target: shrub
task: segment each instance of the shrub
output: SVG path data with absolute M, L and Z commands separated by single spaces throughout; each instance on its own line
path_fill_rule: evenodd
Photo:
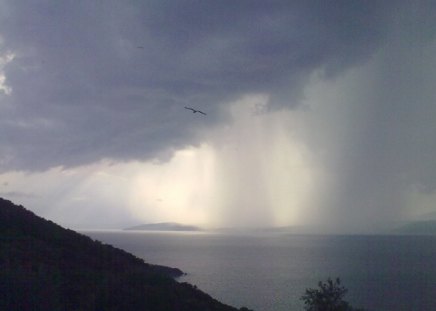
M 341 285 L 341 282 L 339 278 L 334 279 L 328 278 L 326 282 L 319 281 L 317 289 L 307 289 L 300 299 L 304 302 L 306 311 L 365 311 L 362 309 L 353 309 L 348 302 L 344 300 L 344 297 L 348 291 L 345 287 Z

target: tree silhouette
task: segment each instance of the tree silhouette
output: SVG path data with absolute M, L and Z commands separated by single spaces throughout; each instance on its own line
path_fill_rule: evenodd
M 334 279 L 328 278 L 326 282 L 319 281 L 318 285 L 319 289 L 307 289 L 300 299 L 304 302 L 306 311 L 365 311 L 362 309 L 353 309 L 348 302 L 344 300 L 344 297 L 348 291 L 345 287 L 341 285 L 341 282 L 339 278 Z

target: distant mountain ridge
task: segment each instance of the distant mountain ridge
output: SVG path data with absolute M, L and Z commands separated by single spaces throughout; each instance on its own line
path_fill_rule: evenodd
M 143 224 L 135 226 L 125 228 L 122 230 L 131 231 L 195 231 L 225 233 L 254 233 L 252 234 L 261 233 L 295 233 L 298 228 L 293 226 L 269 227 L 240 228 L 236 227 L 225 227 L 213 228 L 205 229 L 197 226 L 191 225 L 182 224 L 174 222 L 162 222 L 160 223 L 155 223 Z
M 422 221 L 417 221 L 406 224 L 395 229 L 394 232 L 397 234 L 419 235 L 436 235 L 436 220 L 424 220 Z
M 236 311 L 237 309 L 219 302 L 190 284 L 177 282 L 173 278 L 184 274 L 179 269 L 147 264 L 142 260 L 122 250 L 92 239 L 37 216 L 23 207 L 0 198 L 0 310 L 19 310 L 23 311 L 52 310 L 74 310 L 137 311 L 141 310 L 150 311 L 215 311 Z M 239 310 L 249 310 L 243 307 Z
M 157 223 L 143 224 L 131 227 L 125 228 L 122 230 L 133 230 L 154 231 L 201 231 L 203 230 L 199 227 L 190 225 L 186 225 L 178 223 L 172 222 L 164 222 L 160 223 Z

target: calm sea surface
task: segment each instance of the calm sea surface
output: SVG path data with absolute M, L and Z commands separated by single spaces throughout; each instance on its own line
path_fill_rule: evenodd
M 355 307 L 363 307 L 369 310 L 390 311 L 419 311 L 436 310 L 436 237 L 402 236 L 301 236 L 277 234 L 241 235 L 194 233 L 99 231 L 87 231 L 82 233 L 130 252 L 148 262 L 180 268 L 188 274 L 180 279 L 195 285 L 218 300 L 236 307 L 246 306 L 257 311 L 292 311 L 303 310 L 303 305 L 299 299 L 307 287 L 316 287 L 319 280 L 324 280 L 328 277 L 340 277 L 344 286 L 349 289 L 346 299 Z

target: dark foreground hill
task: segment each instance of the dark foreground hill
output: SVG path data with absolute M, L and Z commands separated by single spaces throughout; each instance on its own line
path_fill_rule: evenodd
M 0 198 L 0 310 L 118 310 L 132 310 L 205 311 L 209 310 L 226 311 L 238 310 L 217 301 L 189 284 L 176 282 L 173 278 L 184 274 L 179 269 L 147 264 L 140 259 L 124 251 L 91 239 L 85 236 L 59 226 L 52 222 L 39 217 L 22 207 Z

